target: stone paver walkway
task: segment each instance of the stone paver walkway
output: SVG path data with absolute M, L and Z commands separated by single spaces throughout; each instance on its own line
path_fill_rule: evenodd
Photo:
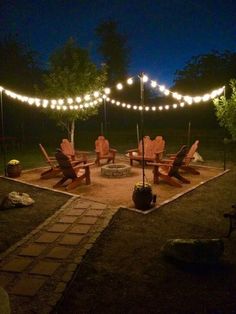
M 45 314 L 51 312 L 53 308 L 60 299 L 64 290 L 72 278 L 78 266 L 86 252 L 90 249 L 93 244 L 107 225 L 117 209 L 109 207 L 105 204 L 76 197 L 72 197 L 63 207 L 28 235 L 1 255 L 0 272 L 0 286 L 3 286 L 9 295 L 10 299 L 12 313 L 22 314 L 35 313 Z

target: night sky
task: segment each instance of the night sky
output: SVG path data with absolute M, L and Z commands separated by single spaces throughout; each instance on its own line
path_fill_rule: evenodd
M 216 50 L 222 52 L 226 50 L 236 51 L 236 0 L 171 0 L 157 1 L 145 0 L 141 1 L 135 0 L 124 1 L 120 0 L 96 0 L 92 1 L 80 0 L 40 0 L 28 1 L 24 0 L 8 1 L 2 0 L 0 7 L 0 38 L 9 33 L 18 34 L 20 40 L 40 54 L 42 62 L 46 64 L 49 55 L 56 48 L 63 45 L 70 36 L 74 37 L 81 47 L 89 48 L 93 61 L 98 64 L 102 62 L 96 53 L 97 44 L 95 34 L 95 29 L 101 22 L 111 19 L 117 21 L 119 27 L 119 31 L 127 36 L 131 59 L 129 74 L 133 76 L 143 71 L 161 83 L 171 85 L 173 80 L 175 71 L 182 68 L 192 56 L 207 53 Z

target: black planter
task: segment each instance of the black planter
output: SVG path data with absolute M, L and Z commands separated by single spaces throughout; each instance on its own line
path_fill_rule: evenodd
M 21 165 L 19 164 L 15 164 L 17 165 L 7 165 L 7 173 L 8 177 L 10 177 L 15 178 L 20 176 L 21 172 Z
M 150 188 L 148 189 L 142 188 L 144 189 L 134 190 L 133 192 L 132 199 L 135 205 L 135 208 L 142 210 L 147 210 L 151 208 L 152 206 L 152 202 L 154 197 Z

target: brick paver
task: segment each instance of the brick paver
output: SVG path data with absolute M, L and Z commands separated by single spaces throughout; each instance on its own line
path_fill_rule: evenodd
M 61 267 L 61 264 L 56 262 L 46 261 L 39 261 L 33 268 L 30 272 L 31 274 L 48 275 L 48 276 L 53 274 L 60 265 Z
M 91 225 L 85 225 L 81 224 L 80 226 L 79 224 L 75 226 L 70 229 L 69 233 L 82 234 L 86 234 L 89 230 L 91 227 Z
M 1 270 L 5 271 L 14 272 L 22 272 L 24 270 L 31 264 L 32 260 L 28 258 L 18 257 L 20 258 L 15 258 L 6 263 L 2 268 L 1 266 Z
M 68 215 L 77 216 L 81 216 L 84 212 L 86 210 L 82 209 L 73 209 L 69 210 L 66 214 Z
M 85 214 L 85 216 L 92 216 L 96 217 L 100 216 L 103 212 L 103 210 L 89 209 Z
M 34 296 L 43 285 L 45 283 L 46 279 L 44 278 L 37 278 L 32 276 L 28 276 L 30 277 L 20 279 L 15 285 L 9 292 L 12 294 L 24 296 Z
M 35 242 L 46 243 L 51 243 L 55 241 L 60 235 L 60 233 L 52 233 L 46 232 L 42 234 Z
M 40 255 L 46 248 L 46 246 L 45 245 L 35 244 L 30 244 L 30 245 L 24 248 L 20 251 L 19 255 L 26 256 L 30 256 L 35 257 Z
M 98 218 L 97 217 L 93 217 L 87 216 L 89 217 L 83 217 L 79 220 L 79 224 L 83 224 L 87 225 L 85 224 L 90 225 L 94 225 L 96 222 Z
M 54 247 L 47 255 L 47 257 L 51 258 L 60 259 L 65 259 L 72 253 L 73 249 L 67 247 L 61 246 L 57 247 Z
M 61 244 L 70 245 L 78 245 L 81 241 L 83 238 L 83 236 L 81 235 L 75 235 L 69 234 L 71 235 L 64 235 L 60 241 L 59 243 Z
M 62 217 L 59 221 L 61 223 L 70 223 L 70 224 L 74 222 L 78 219 L 78 216 L 66 216 Z
M 65 232 L 65 230 L 71 225 L 69 224 L 61 223 L 57 223 L 53 225 L 47 230 L 50 232 Z

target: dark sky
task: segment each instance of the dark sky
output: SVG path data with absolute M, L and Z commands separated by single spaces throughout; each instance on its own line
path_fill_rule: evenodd
M 0 34 L 1 38 L 8 33 L 17 33 L 20 39 L 32 48 L 40 53 L 45 63 L 50 53 L 57 47 L 63 45 L 70 36 L 74 37 L 82 47 L 89 48 L 94 61 L 98 63 L 99 59 L 96 54 L 96 39 L 94 29 L 103 21 L 110 19 L 116 20 L 119 26 L 119 31 L 127 35 L 131 55 L 130 76 L 143 72 L 155 79 L 160 83 L 170 85 L 173 80 L 175 71 L 182 68 L 192 56 L 206 53 L 216 50 L 222 52 L 226 50 L 236 51 L 236 0 L 169 0 L 159 1 L 145 0 L 141 1 L 135 0 L 124 1 L 120 0 L 95 0 L 91 1 L 81 0 L 41 0 L 28 1 L 24 0 L 8 1 L 2 0 L 0 7 Z

